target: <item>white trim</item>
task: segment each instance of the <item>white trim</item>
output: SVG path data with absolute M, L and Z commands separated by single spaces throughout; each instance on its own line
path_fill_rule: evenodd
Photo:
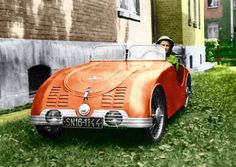
M 140 15 L 136 12 L 139 12 L 135 9 L 131 7 L 135 7 L 130 3 L 129 3 L 127 7 L 129 8 L 127 9 L 121 8 L 120 5 L 121 7 L 120 2 L 123 0 L 117 0 L 117 6 L 118 16 L 121 17 L 128 18 L 133 20 L 140 21 Z M 130 2 L 132 1 L 130 0 L 127 1 Z
M 115 128 L 148 128 L 152 126 L 152 118 L 147 118 L 133 117 L 129 117 L 126 111 L 122 110 L 115 110 L 121 113 L 123 120 L 121 124 L 120 125 L 112 126 L 108 125 L 104 120 L 104 127 Z M 45 118 L 46 114 L 50 109 L 46 109 L 42 111 L 40 115 L 32 115 L 30 118 L 31 123 L 35 125 L 46 125 L 44 126 L 53 125 L 62 126 L 63 124 L 62 119 L 61 120 L 60 122 L 51 124 L 52 123 L 48 123 Z M 62 117 L 79 117 L 76 115 L 76 111 L 73 109 L 58 109 L 61 113 Z M 105 114 L 111 110 L 94 110 L 93 115 L 92 113 L 91 117 L 101 117 L 105 119 Z

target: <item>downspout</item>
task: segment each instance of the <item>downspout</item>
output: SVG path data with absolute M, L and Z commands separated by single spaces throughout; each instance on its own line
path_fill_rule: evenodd
M 155 43 L 157 40 L 157 22 L 156 7 L 156 0 L 152 0 L 152 13 L 153 27 L 153 42 Z
M 235 40 L 234 39 L 234 27 L 233 14 L 233 0 L 230 0 L 230 27 L 231 37 L 231 41 Z

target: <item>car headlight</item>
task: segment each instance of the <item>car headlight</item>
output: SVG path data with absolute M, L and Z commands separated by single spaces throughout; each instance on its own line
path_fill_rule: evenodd
M 118 111 L 112 110 L 108 112 L 107 112 L 105 116 L 105 121 L 108 125 L 115 126 L 121 124 L 123 120 L 123 118 L 120 112 Z
M 57 123 L 61 121 L 61 116 L 62 118 L 61 113 L 61 112 L 57 110 L 49 110 L 46 114 L 46 116 L 45 117 L 47 122 L 50 123 Z
M 82 104 L 79 108 L 79 113 L 83 116 L 88 115 L 88 114 L 90 111 L 90 106 L 87 104 Z

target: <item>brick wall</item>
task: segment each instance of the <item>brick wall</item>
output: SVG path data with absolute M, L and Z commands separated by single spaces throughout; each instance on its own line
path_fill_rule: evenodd
M 181 1 L 177 0 L 157 0 L 157 33 L 158 37 L 165 35 L 169 36 L 174 39 L 177 43 L 182 43 L 182 16 L 181 5 Z
M 36 39 L 44 39 L 67 40 L 92 41 L 103 41 L 112 42 L 116 41 L 116 20 L 117 16 L 116 11 L 116 1 L 104 0 L 95 1 L 93 0 L 26 0 L 0 0 L 0 38 L 13 38 Z
M 221 18 L 222 16 L 222 9 L 221 0 L 218 0 L 218 7 L 214 8 L 208 8 L 208 0 L 205 0 L 204 4 L 205 6 L 204 10 L 205 14 L 205 19 Z

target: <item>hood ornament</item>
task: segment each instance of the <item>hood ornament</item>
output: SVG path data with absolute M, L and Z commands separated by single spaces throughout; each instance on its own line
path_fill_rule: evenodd
M 94 81 L 97 80 L 102 80 L 102 77 L 94 76 L 92 76 L 86 79 Z
M 88 95 L 91 89 L 91 87 L 88 87 L 84 93 L 84 98 L 83 96 L 84 100 L 84 101 L 88 100 Z

